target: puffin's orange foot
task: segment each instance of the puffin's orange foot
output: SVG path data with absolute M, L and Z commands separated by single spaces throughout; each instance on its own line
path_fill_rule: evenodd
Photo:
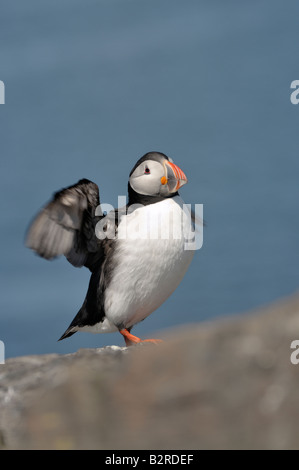
M 140 343 L 144 342 L 148 342 L 156 344 L 158 344 L 162 342 L 162 340 L 156 339 L 148 339 L 142 340 L 139 338 L 133 335 L 126 329 L 121 329 L 123 330 L 119 330 L 119 331 L 123 336 L 125 340 L 126 346 L 131 346 L 131 345 Z

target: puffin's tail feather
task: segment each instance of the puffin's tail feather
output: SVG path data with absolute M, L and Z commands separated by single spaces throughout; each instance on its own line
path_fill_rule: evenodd
M 86 298 L 81 308 L 62 336 L 60 337 L 58 341 L 60 341 L 69 337 L 76 333 L 78 331 L 78 327 L 83 326 L 82 321 L 82 316 L 84 319 L 84 315 L 87 313 L 85 308 L 86 302 Z
M 76 329 L 74 332 L 74 327 L 72 326 L 70 326 L 59 339 L 58 341 L 60 341 L 67 338 L 71 336 L 77 332 Z

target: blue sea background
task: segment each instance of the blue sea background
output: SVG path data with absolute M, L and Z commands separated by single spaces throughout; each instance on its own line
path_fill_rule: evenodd
M 290 83 L 299 78 L 298 40 L 299 3 L 294 1 L 152 0 L 21 0 L 1 2 L 0 27 L 0 78 L 5 84 L 6 104 L 0 106 L 1 196 L 0 240 L 1 254 L 1 289 L 0 338 L 6 345 L 6 357 L 54 352 L 69 353 L 84 347 L 99 347 L 112 344 L 124 345 L 120 334 L 95 335 L 82 333 L 62 342 L 57 341 L 77 312 L 84 300 L 90 273 L 85 269 L 76 269 L 63 259 L 46 262 L 24 247 L 24 236 L 30 220 L 55 191 L 84 177 L 95 181 L 100 187 L 101 201 L 117 205 L 118 195 L 126 195 L 128 174 L 139 157 L 151 150 L 158 150 L 172 157 L 188 176 L 190 183 L 180 190 L 185 202 L 204 205 L 205 230 L 203 248 L 196 253 L 192 265 L 182 283 L 169 300 L 133 331 L 142 337 L 149 337 L 167 328 L 190 323 L 209 321 L 228 315 L 241 314 L 298 291 L 299 107 L 290 103 Z

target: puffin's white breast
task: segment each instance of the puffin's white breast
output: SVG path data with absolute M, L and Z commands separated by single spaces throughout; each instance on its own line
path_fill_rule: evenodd
M 107 320 L 118 327 L 127 328 L 142 320 L 155 310 L 167 299 L 180 283 L 192 259 L 194 252 L 185 250 L 185 241 L 192 238 L 192 226 L 190 214 L 183 211 L 183 200 L 177 195 L 175 198 L 166 199 L 158 203 L 144 206 L 136 209 L 130 214 L 122 218 L 118 228 L 118 236 L 112 261 L 114 265 L 111 281 L 106 290 L 104 304 Z

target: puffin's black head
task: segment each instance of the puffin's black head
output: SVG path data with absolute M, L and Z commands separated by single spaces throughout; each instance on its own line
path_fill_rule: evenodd
M 128 189 L 129 193 L 129 204 L 136 203 L 146 204 L 161 201 L 162 199 L 172 197 L 178 194 L 178 189 L 182 186 L 187 183 L 187 178 L 181 169 L 173 163 L 173 161 L 163 153 L 155 152 L 149 152 L 139 159 L 130 173 Z

